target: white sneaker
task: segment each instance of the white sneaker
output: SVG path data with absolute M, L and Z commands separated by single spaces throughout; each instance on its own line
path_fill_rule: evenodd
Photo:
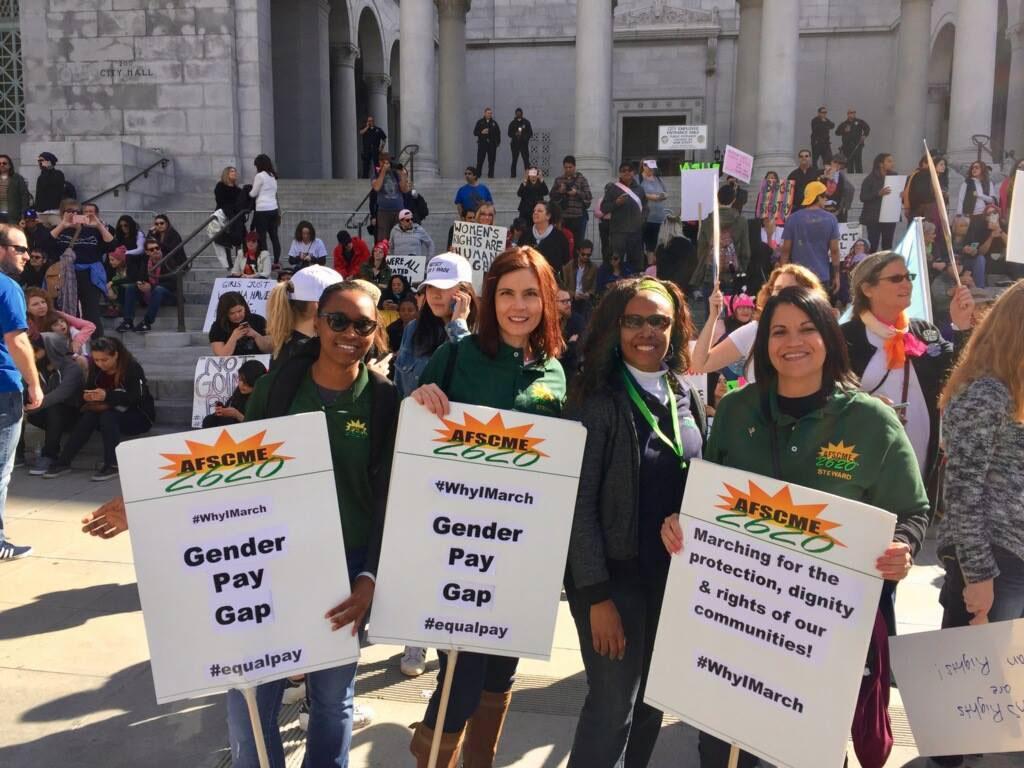
M 370 706 L 361 705 L 357 702 L 354 702 L 353 711 L 353 716 L 352 727 L 354 731 L 371 725 L 375 716 L 374 710 Z
M 304 681 L 296 682 L 288 680 L 282 696 L 282 705 L 291 705 L 297 703 L 305 698 L 306 694 L 306 686 Z
M 298 715 L 298 722 L 300 729 L 304 732 L 308 731 L 309 719 L 309 705 L 303 698 Z
M 426 652 L 426 648 L 407 646 L 401 659 L 400 665 L 400 669 L 403 674 L 409 677 L 417 677 L 425 673 Z

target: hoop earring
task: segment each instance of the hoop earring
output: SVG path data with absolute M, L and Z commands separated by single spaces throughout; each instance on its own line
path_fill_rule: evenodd
M 668 359 L 674 357 L 675 353 L 674 344 L 670 343 L 669 345 L 664 359 Z

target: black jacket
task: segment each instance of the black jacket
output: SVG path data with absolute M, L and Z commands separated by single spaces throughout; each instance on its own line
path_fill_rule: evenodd
M 853 120 L 848 119 L 841 123 L 836 129 L 835 133 L 841 137 L 841 143 L 844 153 L 848 155 L 853 150 L 870 134 L 870 127 L 865 121 L 858 118 L 851 119 Z
M 870 225 L 878 224 L 882 199 L 881 191 L 885 185 L 885 177 L 875 172 L 871 172 L 865 176 L 862 182 L 860 193 L 860 199 L 863 205 L 859 220 L 861 224 Z
M 508 127 L 508 135 L 511 141 L 512 147 L 527 146 L 533 134 L 531 122 L 524 118 L 516 118 L 511 121 Z M 517 130 L 522 127 L 522 133 L 517 136 Z
M 517 192 L 520 202 L 518 208 L 519 216 L 525 220 L 530 221 L 532 217 L 532 211 L 538 202 L 543 202 L 549 193 L 549 189 L 544 181 L 539 180 L 535 183 L 531 184 L 524 181 L 520 185 Z
M 126 372 L 124 380 L 120 386 L 107 392 L 105 401 L 111 408 L 122 411 L 134 408 L 139 410 L 147 417 L 151 424 L 155 421 L 155 406 L 153 398 L 150 392 L 143 368 L 137 361 L 132 360 Z M 97 369 L 92 365 L 86 378 L 85 389 L 93 389 L 98 387 L 96 382 L 97 374 Z
M 473 134 L 477 139 L 477 143 L 483 145 L 492 145 L 497 148 L 501 142 L 501 134 L 500 127 L 495 120 L 491 119 L 480 118 L 476 123 L 474 127 Z M 487 134 L 482 133 L 483 129 L 487 129 Z
M 939 455 L 939 433 L 940 415 L 938 405 L 942 390 L 959 354 L 964 349 L 971 331 L 956 331 L 953 344 L 944 339 L 936 326 L 922 319 L 910 319 L 910 332 L 929 347 L 929 351 L 918 357 L 910 358 L 928 409 L 930 429 L 924 476 L 925 484 L 934 505 L 934 477 Z M 858 316 L 840 325 L 847 342 L 852 369 L 858 377 L 862 376 L 877 349 L 868 341 L 865 325 Z
M 816 117 L 811 119 L 811 143 L 817 146 L 830 145 L 831 141 L 831 132 L 835 125 L 831 120 L 827 119 L 821 120 Z
M 380 556 L 392 461 L 392 455 L 385 451 L 386 437 L 394 434 L 397 428 L 400 399 L 394 383 L 369 369 L 371 397 L 369 478 L 374 500 L 373 520 L 364 570 L 376 574 Z M 247 418 L 274 418 L 288 415 L 291 404 L 304 378 L 319 355 L 320 349 L 319 339 L 312 339 L 271 374 L 273 378 L 267 400 L 267 411 L 263 414 L 246 414 Z
M 40 212 L 59 209 L 64 193 L 65 178 L 63 173 L 55 168 L 42 169 L 36 183 L 36 190 L 34 202 L 35 209 Z
M 570 252 L 568 240 L 558 227 L 552 226 L 552 231 L 538 244 L 534 236 L 532 227 L 528 228 L 520 244 L 524 246 L 532 246 L 543 255 L 557 275 L 565 264 L 573 258 Z

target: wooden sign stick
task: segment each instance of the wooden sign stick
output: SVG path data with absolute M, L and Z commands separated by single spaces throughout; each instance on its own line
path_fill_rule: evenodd
M 738 768 L 740 752 L 739 746 L 735 744 L 731 746 L 728 763 L 728 768 Z
M 926 140 L 923 140 L 925 155 L 928 164 L 932 187 L 942 226 L 950 263 L 954 268 L 954 275 L 958 289 L 961 285 L 960 278 L 952 243 L 951 229 L 938 175 Z
M 713 251 L 712 278 L 713 286 L 716 291 L 719 288 L 720 276 L 720 256 L 721 242 L 720 215 L 719 206 L 717 200 L 717 188 L 713 200 L 713 212 L 712 216 L 713 230 Z M 717 180 L 713 184 L 713 188 L 717 186 Z
M 446 717 L 454 672 L 458 657 L 458 650 L 452 650 L 448 652 L 447 666 L 443 682 L 437 717 L 435 723 L 434 733 L 427 768 L 436 768 L 443 731 L 444 722 Z
M 270 768 L 270 764 L 265 742 L 260 716 L 259 714 L 255 687 L 247 687 L 241 690 L 247 704 L 253 732 L 260 768 Z

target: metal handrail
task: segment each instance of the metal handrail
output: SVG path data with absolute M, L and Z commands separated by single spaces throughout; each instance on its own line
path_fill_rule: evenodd
M 91 203 L 109 194 L 113 194 L 117 198 L 122 187 L 126 192 L 130 190 L 130 185 L 140 178 L 148 178 L 150 172 L 159 165 L 164 170 L 172 159 L 164 157 L 159 160 L 155 161 L 144 169 L 127 180 L 119 183 L 81 202 L 81 204 Z
M 371 217 L 368 208 L 357 222 L 357 218 L 363 207 L 368 201 L 372 192 L 372 186 L 345 222 L 346 229 L 357 228 L 360 239 L 363 231 Z M 407 160 L 410 179 L 410 184 L 414 183 L 414 159 L 420 148 L 418 144 L 407 144 L 399 151 L 396 161 L 405 165 L 402 158 L 407 156 Z

